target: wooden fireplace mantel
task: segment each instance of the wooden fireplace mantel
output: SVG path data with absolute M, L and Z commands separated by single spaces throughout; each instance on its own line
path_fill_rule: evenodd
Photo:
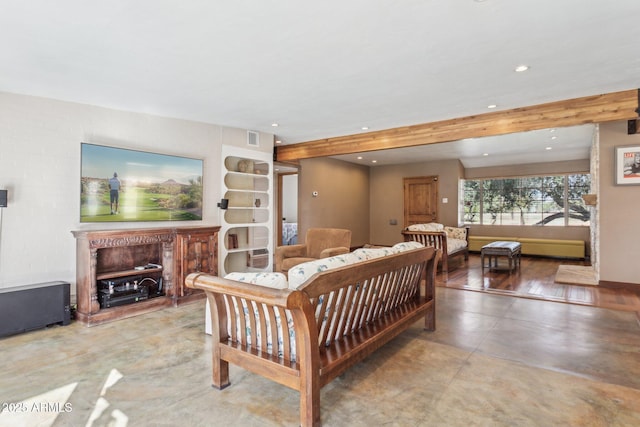
M 145 313 L 173 305 L 204 298 L 204 294 L 185 290 L 184 279 L 190 272 L 201 271 L 217 275 L 218 236 L 219 226 L 196 226 L 194 227 L 180 227 L 104 230 L 82 230 L 72 231 L 76 241 L 76 252 L 77 320 L 89 326 Z M 155 297 L 128 304 L 105 308 L 101 308 L 99 301 L 99 280 L 133 277 L 143 274 L 161 276 L 163 294 Z M 135 267 L 153 264 L 161 267 L 141 271 Z

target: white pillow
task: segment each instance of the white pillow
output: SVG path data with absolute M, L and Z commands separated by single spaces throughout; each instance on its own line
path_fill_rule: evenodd
M 447 238 L 451 239 L 455 239 L 466 240 L 466 236 L 467 230 L 466 228 L 455 227 L 451 227 L 447 226 L 446 228 L 445 226 L 445 231 L 447 234 Z
M 407 230 L 412 231 L 443 231 L 444 229 L 444 225 L 439 223 L 437 223 L 431 222 L 433 223 L 418 224 L 414 224 L 407 227 Z
M 263 286 L 276 289 L 284 289 L 288 288 L 288 284 L 286 276 L 284 274 L 276 272 L 233 272 L 226 275 L 224 278 L 241 282 Z

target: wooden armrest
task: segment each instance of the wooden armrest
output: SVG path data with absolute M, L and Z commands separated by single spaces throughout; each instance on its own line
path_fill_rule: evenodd
M 419 230 L 413 231 L 407 230 L 403 230 L 402 233 L 404 235 L 437 235 L 446 236 L 446 232 L 444 230 L 440 231 L 425 231 Z
M 249 299 L 264 304 L 289 308 L 289 297 L 295 291 L 287 289 L 276 289 L 263 286 L 235 281 L 203 273 L 190 273 L 185 280 L 185 285 L 190 288 L 197 289 L 201 289 L 207 292 L 222 294 Z

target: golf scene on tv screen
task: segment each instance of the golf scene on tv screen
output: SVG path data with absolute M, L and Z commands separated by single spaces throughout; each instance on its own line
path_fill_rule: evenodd
M 163 221 L 202 220 L 203 191 L 202 190 L 203 160 L 91 144 L 81 143 L 81 222 Z

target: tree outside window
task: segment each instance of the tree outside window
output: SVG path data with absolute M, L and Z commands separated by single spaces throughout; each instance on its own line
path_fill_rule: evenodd
M 540 226 L 547 225 L 562 226 L 569 225 L 588 226 L 590 221 L 590 211 L 585 205 L 581 195 L 590 193 L 590 174 L 572 174 L 534 177 L 522 177 L 499 179 L 465 180 L 463 186 L 464 224 L 505 225 L 533 225 Z

